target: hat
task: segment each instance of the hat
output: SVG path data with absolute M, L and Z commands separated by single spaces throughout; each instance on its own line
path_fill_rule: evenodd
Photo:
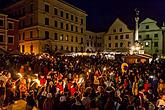
M 50 93 L 48 93 L 47 96 L 47 98 L 52 98 L 52 94 Z
M 65 96 L 61 96 L 59 100 L 61 102 L 65 102 L 66 101 L 66 97 Z

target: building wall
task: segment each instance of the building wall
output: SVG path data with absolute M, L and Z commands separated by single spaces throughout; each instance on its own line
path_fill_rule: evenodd
M 163 46 L 163 36 L 161 28 L 157 26 L 157 22 L 151 19 L 147 18 L 145 20 L 140 23 L 139 30 L 139 40 L 143 45 L 145 52 L 146 53 L 153 55 L 151 54 L 157 54 L 161 55 L 162 54 Z
M 105 34 L 104 39 L 104 50 L 106 51 L 121 52 L 128 52 L 130 47 L 133 43 L 133 30 L 128 29 L 127 25 L 122 21 L 118 18 L 112 23 L 112 24 L 109 28 L 108 32 Z
M 86 31 L 86 35 L 84 36 L 86 36 L 85 41 L 85 51 L 89 52 L 102 51 L 103 51 L 103 47 L 104 41 L 103 43 L 104 39 L 103 41 L 104 32 L 97 33 L 90 31 Z
M 15 50 L 19 49 L 18 48 L 18 20 L 13 19 L 9 18 L 8 17 L 8 16 L 4 14 L 0 14 L 0 48 L 1 48 L 7 51 L 10 50 L 10 51 Z
M 5 9 L 11 16 L 13 12 L 14 13 L 19 13 L 21 9 L 24 10 L 24 14 L 20 14 L 16 17 L 20 19 L 20 27 L 19 34 L 20 42 L 20 46 L 21 48 L 23 44 L 24 46 L 25 50 L 21 50 L 21 52 L 27 52 L 29 53 L 28 47 L 29 47 L 35 43 L 36 43 L 36 40 L 40 40 L 40 44 L 39 42 L 35 45 L 40 45 L 41 49 L 37 48 L 38 50 L 34 51 L 36 49 L 31 49 L 29 50 L 33 50 L 33 53 L 41 53 L 45 51 L 46 45 L 47 44 L 51 47 L 49 50 L 56 50 L 76 51 L 84 51 L 84 38 L 86 30 L 86 18 L 87 14 L 83 11 L 61 0 L 32 0 L 34 1 L 21 0 L 21 1 Z M 45 34 L 49 34 L 46 38 Z M 56 8 L 57 12 L 56 14 L 55 10 Z M 71 40 L 73 35 L 73 41 Z M 30 41 L 32 43 L 26 43 Z M 32 46 L 33 48 L 37 46 Z M 63 16 L 60 14 L 63 13 Z M 62 41 L 62 37 L 63 35 L 63 39 Z M 63 50 L 62 48 L 63 45 Z

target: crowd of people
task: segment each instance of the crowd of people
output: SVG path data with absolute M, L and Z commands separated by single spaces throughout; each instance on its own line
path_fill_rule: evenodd
M 40 110 L 164 110 L 165 102 L 165 73 L 164 75 L 165 69 L 163 66 L 165 65 L 165 60 L 161 59 L 157 60 L 152 60 L 149 64 L 148 62 L 142 63 L 140 62 L 136 63 L 128 64 L 121 59 L 114 59 L 116 60 L 108 59 L 102 55 L 92 56 L 50 56 L 49 54 L 35 55 L 29 54 L 31 55 L 19 55 L 15 56 L 7 55 L 0 56 L 0 99 L 0 107 L 13 104 L 15 100 L 25 100 L 27 103 L 26 109 L 31 110 L 35 107 Z

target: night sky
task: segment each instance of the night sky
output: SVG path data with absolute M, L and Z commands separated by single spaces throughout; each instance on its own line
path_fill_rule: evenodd
M 140 20 L 142 20 L 147 17 L 157 20 L 159 24 L 162 24 L 163 21 L 165 21 L 165 0 L 63 0 L 83 10 L 88 14 L 87 19 L 87 30 L 90 30 L 95 32 L 106 31 L 107 31 L 109 27 L 112 23 L 117 17 L 121 18 L 123 21 L 129 25 L 129 27 L 134 28 L 134 9 L 137 8 L 139 9 L 140 13 Z M 11 3 L 9 2 L 14 1 L 16 0 L 0 0 L 0 5 L 1 9 L 5 4 Z

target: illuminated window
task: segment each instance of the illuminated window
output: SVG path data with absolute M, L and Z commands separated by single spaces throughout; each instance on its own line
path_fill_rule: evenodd
M 67 42 L 69 37 L 69 36 L 67 34 L 66 39 Z
M 149 42 L 145 42 L 145 47 L 149 47 Z
M 60 39 L 62 42 L 63 38 L 63 34 L 61 34 Z

